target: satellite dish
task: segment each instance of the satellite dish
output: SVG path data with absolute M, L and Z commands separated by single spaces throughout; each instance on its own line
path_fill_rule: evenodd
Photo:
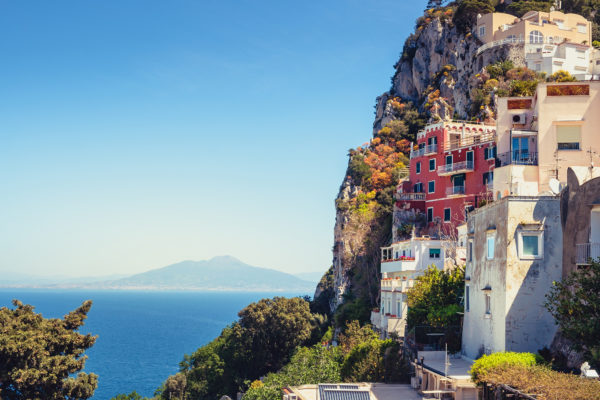
M 549 185 L 550 189 L 554 195 L 557 195 L 559 192 L 560 194 L 560 183 L 557 179 L 553 178 L 552 177 L 549 181 Z

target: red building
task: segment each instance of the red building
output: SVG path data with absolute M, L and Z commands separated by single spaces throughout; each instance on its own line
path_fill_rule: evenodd
M 462 122 L 445 121 L 429 125 L 417 134 L 417 142 L 410 154 L 410 176 L 408 180 L 401 183 L 396 194 L 396 207 L 418 209 L 424 213 L 430 226 L 440 222 L 442 233 L 455 232 L 455 227 L 465 221 L 466 212 L 478 207 L 482 202 L 490 200 L 496 151 L 495 146 L 496 130 L 495 126 Z

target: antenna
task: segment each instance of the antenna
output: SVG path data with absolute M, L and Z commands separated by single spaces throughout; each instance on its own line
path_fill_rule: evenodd
M 594 164 L 593 157 L 598 155 L 598 153 L 591 148 L 593 147 L 590 146 L 587 151 L 588 155 L 589 155 L 590 163 L 590 168 L 591 170 L 594 166 Z

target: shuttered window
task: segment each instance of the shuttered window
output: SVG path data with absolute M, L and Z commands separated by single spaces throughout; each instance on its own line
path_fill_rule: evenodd
M 557 148 L 560 150 L 579 150 L 581 141 L 581 126 L 562 126 L 558 125 L 560 126 L 556 126 L 557 140 Z

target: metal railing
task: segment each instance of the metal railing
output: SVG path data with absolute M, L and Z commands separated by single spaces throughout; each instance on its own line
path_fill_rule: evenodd
M 468 135 L 456 140 L 451 140 L 445 143 L 444 144 L 444 150 L 449 150 L 476 145 L 482 143 L 496 141 L 496 136 L 495 132 L 489 132 L 473 135 Z
M 425 199 L 425 193 L 396 193 L 396 200 L 411 201 L 424 201 Z
M 414 158 L 422 156 L 425 154 L 425 148 L 421 148 L 417 150 L 411 150 L 410 157 L 411 159 Z
M 576 244 L 576 264 L 589 264 L 591 260 L 597 260 L 600 256 L 600 243 L 586 243 L 582 244 Z
M 447 196 L 456 195 L 464 195 L 465 193 L 465 186 L 454 186 L 446 188 L 446 194 Z
M 428 145 L 425 147 L 425 151 L 424 154 L 428 154 L 437 153 L 438 149 L 438 145 L 436 144 L 430 144 L 432 145 Z
M 439 167 L 438 168 L 438 174 L 444 174 L 451 173 L 459 171 L 471 171 L 474 169 L 474 165 L 473 161 L 462 161 L 464 162 L 460 162 L 443 165 Z
M 510 152 L 502 153 L 497 155 L 496 167 L 499 167 L 507 165 L 538 165 L 538 153 L 536 152 L 517 150 Z

